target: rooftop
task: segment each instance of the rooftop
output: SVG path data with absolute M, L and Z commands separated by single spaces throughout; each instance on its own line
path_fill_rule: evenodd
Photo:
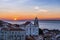
M 19 25 L 21 26 L 25 26 L 31 23 L 32 22 L 29 21 L 25 22 L 26 23 Z
M 3 28 L 0 30 L 9 31 L 25 31 L 25 30 L 18 28 Z

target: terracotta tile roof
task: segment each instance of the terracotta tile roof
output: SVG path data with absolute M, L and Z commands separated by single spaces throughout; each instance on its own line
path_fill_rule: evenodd
M 25 30 L 18 28 L 11 28 L 10 31 L 25 31 Z
M 9 30 L 6 28 L 1 28 L 1 30 Z
M 16 28 L 3 28 L 0 30 L 11 31 L 26 31 L 24 29 Z
M 26 25 L 27 25 L 31 23 L 32 22 L 27 21 L 27 22 L 23 24 Z
M 17 27 L 21 26 L 18 24 L 13 24 L 13 26 Z
M 28 37 L 30 36 L 26 37 L 26 40 L 34 40 L 36 39 L 32 36 Z
M 29 21 L 25 22 L 26 23 L 19 25 L 22 26 L 20 27 L 25 26 L 31 23 L 32 22 Z

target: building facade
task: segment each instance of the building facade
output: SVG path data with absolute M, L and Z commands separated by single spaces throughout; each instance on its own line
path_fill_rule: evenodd
M 26 32 L 27 37 L 28 36 L 33 35 L 31 36 L 35 35 L 39 35 L 39 27 L 38 18 L 36 17 L 34 21 L 34 24 L 29 21 L 28 21 L 25 23 L 21 25 L 20 24 L 20 28 L 24 29 Z
M 25 40 L 25 31 L 21 29 L 17 29 L 11 28 L 13 29 L 2 28 L 0 31 L 0 40 Z

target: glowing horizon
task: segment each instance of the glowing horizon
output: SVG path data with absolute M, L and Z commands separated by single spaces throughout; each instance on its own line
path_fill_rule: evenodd
M 47 19 L 53 19 L 60 20 L 60 10 L 59 12 L 60 8 L 60 0 L 0 0 L 0 19 L 14 20 L 21 20 L 30 19 L 28 20 L 34 19 L 36 16 L 40 19 L 44 19 L 42 20 Z

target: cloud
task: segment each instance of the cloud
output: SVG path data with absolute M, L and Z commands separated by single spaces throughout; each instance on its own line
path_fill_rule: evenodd
M 27 2 L 31 0 L 0 0 L 0 11 L 3 10 L 16 10 L 17 9 L 18 10 L 24 7 L 25 6 L 21 6 L 23 5 Z
M 33 6 L 25 5 L 25 2 L 27 5 L 29 1 L 31 2 L 33 0 L 4 0 L 0 0 L 0 11 L 3 10 L 18 10 L 16 11 L 21 10 L 30 10 L 31 12 L 32 9 L 36 11 L 39 12 L 47 12 L 47 10 L 46 9 L 42 9 L 38 6 L 36 6 L 32 5 L 34 6 L 31 10 L 30 6 L 31 7 Z M 26 6 L 26 7 L 25 8 L 25 6 Z M 28 8 L 27 9 L 27 7 L 28 7 Z M 33 9 L 33 8 L 34 8 L 35 9 Z
M 29 1 L 30 0 L 0 0 L 2 2 L 20 2 L 21 3 Z
M 48 12 L 48 10 L 44 9 L 41 9 L 37 11 L 41 12 Z
M 39 9 L 39 6 L 35 6 L 34 9 L 37 10 Z
M 23 3 L 28 1 L 30 0 L 17 0 L 21 3 Z
M 46 9 L 42 9 L 38 6 L 35 6 L 34 9 L 36 12 L 48 12 L 48 10 Z
M 9 0 L 0 0 L 0 2 L 7 2 L 11 0 Z

